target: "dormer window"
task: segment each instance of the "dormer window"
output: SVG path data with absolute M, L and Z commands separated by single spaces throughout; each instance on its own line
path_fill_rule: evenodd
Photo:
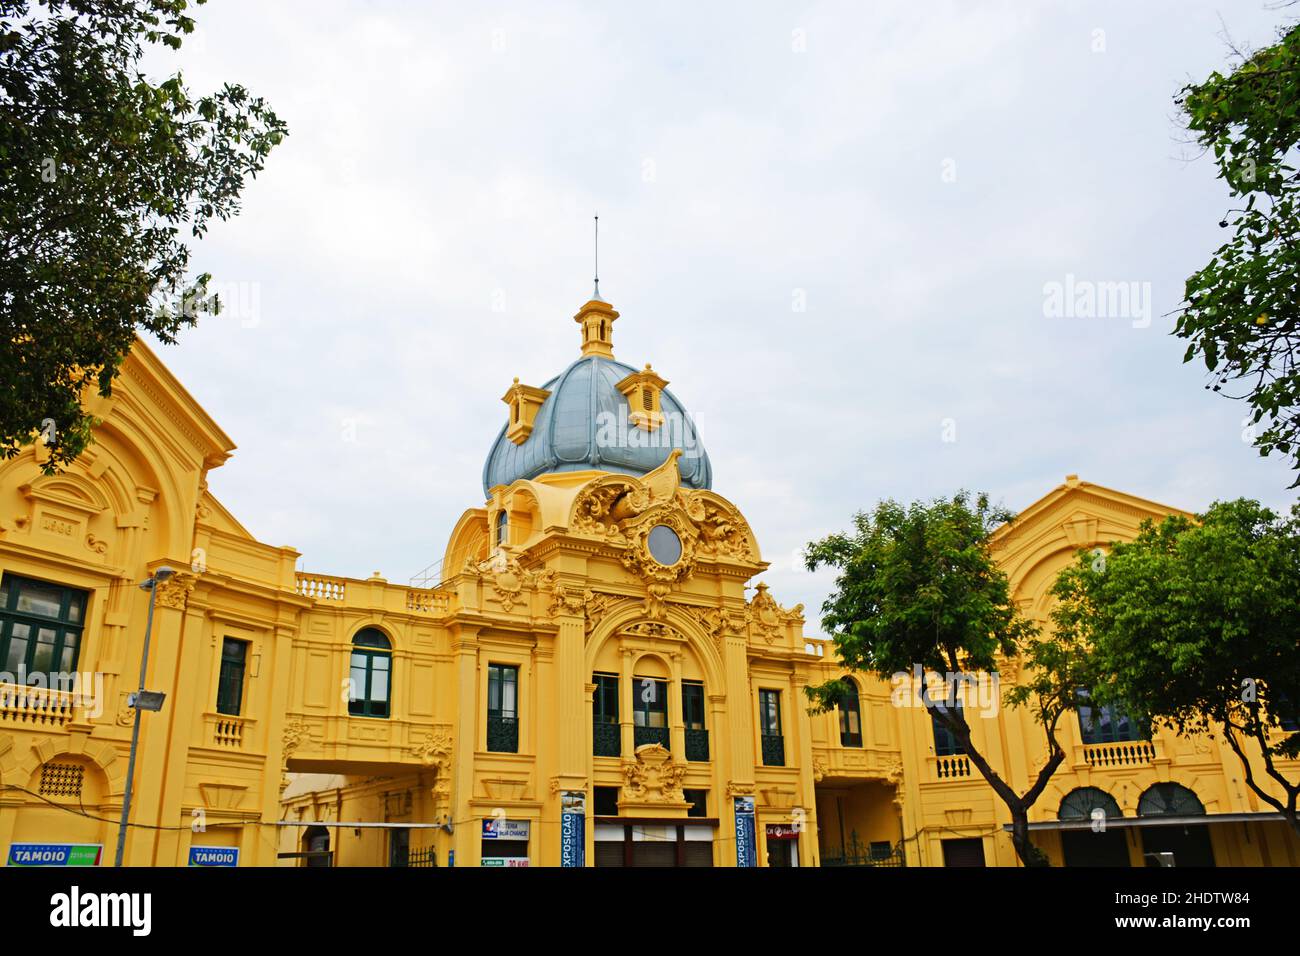
M 513 384 L 501 399 L 510 407 L 507 437 L 516 444 L 522 444 L 531 433 L 536 415 L 549 395 L 550 391 L 521 384 L 518 378 L 515 378 Z
M 668 382 L 662 378 L 647 364 L 644 370 L 626 377 L 615 386 L 627 398 L 629 407 L 629 421 L 635 426 L 651 431 L 663 424 L 664 417 L 661 408 L 661 395 Z

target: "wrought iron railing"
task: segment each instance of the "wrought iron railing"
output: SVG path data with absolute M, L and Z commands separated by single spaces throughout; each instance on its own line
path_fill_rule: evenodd
M 514 717 L 494 716 L 489 715 L 487 726 L 487 751 L 494 752 L 518 753 L 518 718 Z
M 392 867 L 437 867 L 436 850 L 431 847 L 422 849 L 410 849 L 402 848 L 395 850 L 390 863 Z
M 649 744 L 658 744 L 666 749 L 670 749 L 670 737 L 668 728 L 637 726 L 634 729 L 634 745 L 638 747 Z
M 709 732 L 705 729 L 693 729 L 687 728 L 685 732 L 685 742 L 686 760 L 691 761 L 706 761 L 710 760 L 709 743 Z
M 621 755 L 621 728 L 619 724 L 606 721 L 594 720 L 593 725 L 593 755 L 602 756 L 617 757 Z
M 785 766 L 784 743 L 783 736 L 763 734 L 761 738 L 761 746 L 762 762 L 764 766 Z
M 855 830 L 848 844 L 835 852 L 822 852 L 821 857 L 821 865 L 825 867 L 852 866 L 895 868 L 906 867 L 905 856 L 902 842 L 892 845 L 883 842 L 863 845 L 859 841 Z

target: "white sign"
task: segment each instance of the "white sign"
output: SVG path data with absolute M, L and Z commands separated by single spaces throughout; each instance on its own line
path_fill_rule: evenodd
M 530 832 L 530 822 L 526 820 L 511 820 L 492 818 L 484 818 L 482 822 L 482 839 L 519 840 L 528 841 Z

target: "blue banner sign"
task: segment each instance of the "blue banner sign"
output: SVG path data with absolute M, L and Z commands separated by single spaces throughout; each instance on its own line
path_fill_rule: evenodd
M 234 867 L 238 866 L 239 849 L 231 847 L 190 846 L 188 866 Z
M 567 792 L 562 795 L 561 832 L 561 867 L 585 867 L 585 792 Z
M 754 798 L 750 796 L 734 797 L 735 837 L 738 867 L 754 867 L 758 866 L 757 857 L 756 834 L 754 808 Z

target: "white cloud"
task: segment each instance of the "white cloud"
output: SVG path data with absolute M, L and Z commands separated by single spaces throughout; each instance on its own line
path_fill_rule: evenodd
M 196 260 L 218 277 L 257 284 L 260 321 L 208 320 L 161 355 L 240 446 L 235 458 L 212 475 L 212 489 L 256 535 L 300 548 L 309 569 L 401 580 L 438 558 L 460 511 L 481 504 L 480 465 L 506 413 L 498 399 L 513 376 L 540 385 L 579 354 L 574 312 L 590 292 L 590 215 L 601 212 L 603 288 L 621 312 L 615 351 L 631 365 L 650 360 L 699 419 L 720 492 L 732 498 L 757 528 L 779 600 L 818 609 L 832 578 L 796 570 L 793 550 L 885 496 L 907 499 L 978 487 L 1022 508 L 1070 473 L 1191 509 L 1240 493 L 1283 504 L 1289 477 L 1283 463 L 1262 461 L 1240 439 L 1241 406 L 1206 392 L 1162 317 L 1215 244 L 1226 199 L 1208 160 L 1184 163 L 1172 97 L 1182 83 L 1224 65 L 1216 7 L 1208 3 L 1092 4 L 1084 10 L 997 5 L 724 4 L 613 8 L 581 5 L 260 4 L 230 0 L 198 10 L 201 37 L 179 57 L 196 91 L 234 80 L 267 97 L 292 130 L 246 195 L 243 215 L 212 230 Z M 1152 282 L 1157 319 L 1143 331 L 1123 321 L 1045 319 L 1042 286 L 1065 276 Z M 1278 14 L 1244 7 L 1224 15 L 1238 40 L 1267 43 Z M 958 441 L 941 442 L 941 420 L 955 419 Z M 1106 29 L 1106 53 L 1090 51 L 1095 28 Z

